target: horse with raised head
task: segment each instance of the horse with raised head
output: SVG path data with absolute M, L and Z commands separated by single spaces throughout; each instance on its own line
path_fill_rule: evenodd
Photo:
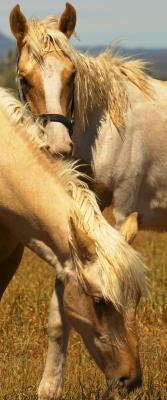
M 109 381 L 120 381 L 123 386 L 130 390 L 141 384 L 141 373 L 135 325 L 135 318 L 136 308 L 145 285 L 143 263 L 137 254 L 109 224 L 104 219 L 98 207 L 94 194 L 88 190 L 87 185 L 82 181 L 78 172 L 71 163 L 60 160 L 54 161 L 38 148 L 41 142 L 29 138 L 29 132 L 31 124 L 34 133 L 41 127 L 34 125 L 32 118 L 20 103 L 11 97 L 9 93 L 1 88 L 0 93 L 0 143 L 1 149 L 0 166 L 1 170 L 0 181 L 0 233 L 1 237 L 0 256 L 0 295 L 2 295 L 20 262 L 24 246 L 27 246 L 56 268 L 58 283 L 51 302 L 52 317 L 49 323 L 49 350 L 43 378 L 39 388 L 39 399 L 58 399 L 62 396 L 63 372 L 69 333 L 72 326 L 80 333 L 90 353 Z M 21 124 L 19 128 L 15 122 L 11 122 L 11 118 Z
M 119 229 L 123 222 L 121 231 L 126 239 L 130 242 L 134 237 L 139 226 L 144 229 L 167 230 L 167 185 L 166 181 L 167 167 L 166 155 L 167 143 L 167 84 L 152 78 L 144 72 L 144 62 L 140 60 L 129 60 L 118 55 L 113 55 L 112 51 L 108 50 L 96 57 L 81 53 L 72 47 L 68 40 L 74 31 L 76 22 L 76 12 L 73 6 L 67 3 L 65 11 L 58 17 L 49 17 L 39 21 L 36 17 L 27 21 L 17 5 L 12 11 L 10 17 L 11 29 L 17 40 L 19 52 L 18 72 L 21 85 L 21 90 L 32 112 L 46 122 L 45 138 L 52 153 L 61 152 L 71 154 L 68 150 L 67 141 L 71 141 L 69 134 L 69 126 L 63 122 L 70 118 L 74 118 L 73 133 L 74 155 L 92 166 L 95 179 L 95 187 L 105 206 L 112 207 L 115 220 L 115 227 Z M 55 112 L 63 115 L 62 121 L 56 122 Z M 126 216 L 129 216 L 124 224 Z

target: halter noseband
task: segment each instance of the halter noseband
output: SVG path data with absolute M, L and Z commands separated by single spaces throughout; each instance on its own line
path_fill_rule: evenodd
M 67 128 L 69 132 L 69 136 L 71 137 L 73 133 L 73 121 L 69 119 L 65 116 L 60 114 L 53 114 L 45 113 L 47 114 L 43 114 L 35 115 L 37 114 L 32 114 L 34 119 L 40 119 L 46 124 L 49 122 L 58 122 L 62 124 Z M 18 90 L 18 94 L 20 101 L 24 104 L 26 103 L 26 99 L 24 93 L 22 82 L 22 80 L 19 76 L 19 68 L 18 66 L 19 62 L 19 58 L 18 56 L 17 63 L 17 76 Z M 71 115 L 73 115 L 74 107 L 74 100 L 72 97 L 71 110 Z
M 46 124 L 49 122 L 57 122 L 61 123 L 67 128 L 69 132 L 69 136 L 71 137 L 73 133 L 73 122 L 69 120 L 66 116 L 59 114 L 41 114 L 36 117 L 40 119 Z

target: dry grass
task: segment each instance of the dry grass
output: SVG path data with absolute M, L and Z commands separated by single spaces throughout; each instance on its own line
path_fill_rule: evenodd
M 47 319 L 49 300 L 54 284 L 54 271 L 30 252 L 26 251 L 20 268 L 6 292 L 1 303 L 0 338 L 0 400 L 35 400 L 37 388 L 42 374 L 47 344 Z M 167 400 L 167 394 L 167 291 L 167 235 L 140 233 L 136 245 L 147 258 L 151 285 L 149 298 L 143 300 L 138 313 L 138 329 L 140 340 L 140 349 L 144 378 L 144 383 L 141 390 L 130 396 L 126 396 L 126 400 Z M 64 399 L 69 400 L 101 400 L 105 387 L 104 378 L 90 358 L 77 334 L 73 333 L 69 347 L 69 355 L 66 369 Z

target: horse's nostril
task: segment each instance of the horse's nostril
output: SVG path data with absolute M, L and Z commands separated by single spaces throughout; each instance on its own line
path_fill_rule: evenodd
M 71 142 L 69 142 L 66 149 L 60 153 L 65 157 L 69 157 L 72 156 L 73 150 L 73 143 Z
M 140 373 L 136 375 L 134 374 L 127 376 L 125 375 L 120 377 L 119 380 L 124 387 L 129 391 L 130 391 L 136 388 L 141 386 L 142 382 L 142 378 Z
M 42 151 L 50 152 L 50 146 L 48 145 L 42 145 L 41 148 Z
M 127 380 L 128 380 L 128 377 L 127 376 L 123 376 L 119 378 L 119 380 L 122 384 L 123 383 Z
M 45 150 L 50 151 L 50 147 L 51 146 L 47 145 L 45 146 Z

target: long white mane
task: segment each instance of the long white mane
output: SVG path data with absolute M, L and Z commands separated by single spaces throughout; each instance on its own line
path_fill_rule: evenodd
M 72 218 L 76 226 L 88 234 L 95 246 L 97 257 L 95 264 L 95 274 L 100 277 L 101 285 L 100 291 L 105 300 L 112 302 L 117 309 L 124 309 L 127 303 L 127 299 L 136 299 L 137 296 L 146 292 L 145 271 L 145 266 L 142 258 L 122 237 L 116 230 L 109 225 L 102 215 L 97 203 L 96 198 L 94 193 L 88 189 L 87 184 L 81 180 L 82 176 L 77 170 L 74 165 L 60 162 L 59 175 L 64 186 L 75 202 Z M 89 271 L 82 265 L 82 255 L 78 254 L 75 247 L 75 240 L 73 240 L 73 234 L 71 234 L 71 245 L 73 249 L 73 258 L 81 284 L 87 287 L 87 281 L 89 278 Z M 92 266 L 90 262 L 90 274 Z M 89 292 L 89 287 L 87 291 Z
M 30 111 L 29 110 L 27 105 L 23 105 L 20 101 L 16 99 L 10 90 L 4 88 L 0 88 L 0 105 L 1 109 L 5 111 L 13 122 L 23 127 L 28 136 L 40 146 L 44 146 L 43 136 L 44 130 L 42 125 L 41 125 L 39 120 L 34 121 L 34 120 Z

